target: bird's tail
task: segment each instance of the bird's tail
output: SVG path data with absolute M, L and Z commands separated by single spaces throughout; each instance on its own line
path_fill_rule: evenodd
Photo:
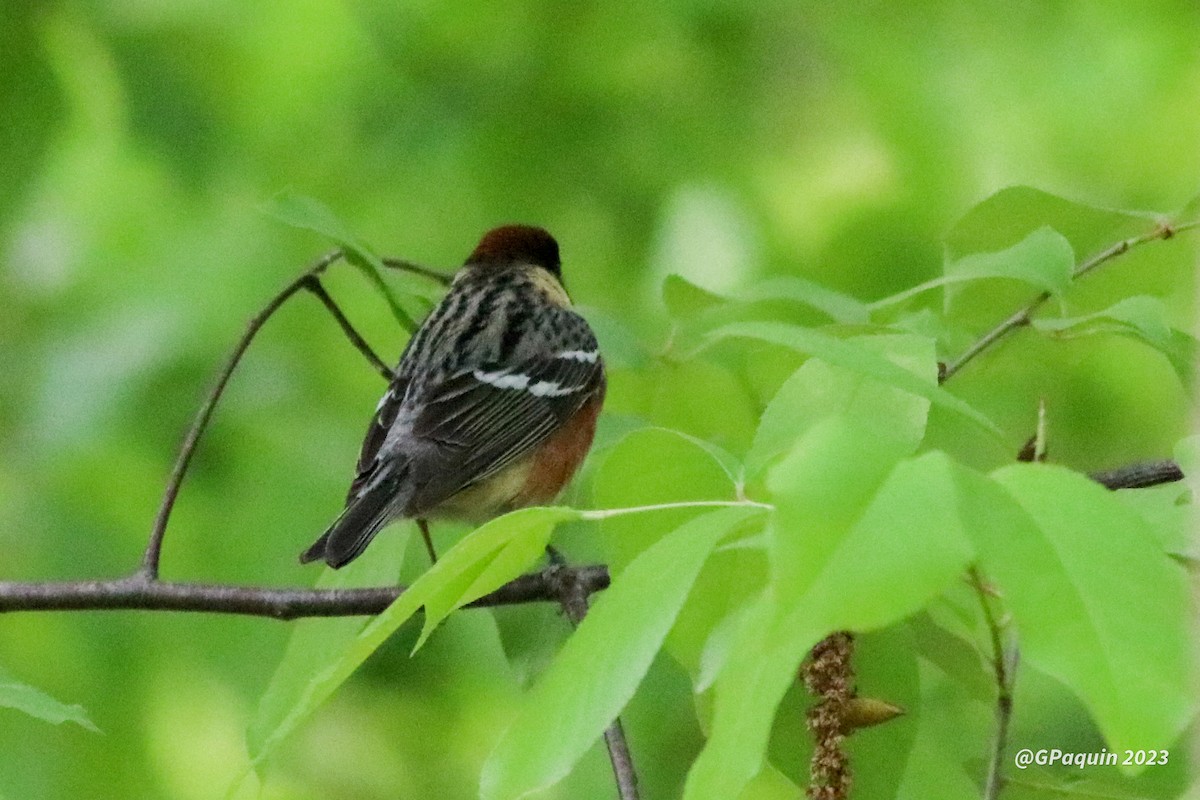
M 396 511 L 404 506 L 396 500 L 403 474 L 394 474 L 380 481 L 352 499 L 340 515 L 330 526 L 299 558 L 303 564 L 323 558 L 329 566 L 336 569 L 345 565 L 361 554 L 377 533 L 396 517 Z

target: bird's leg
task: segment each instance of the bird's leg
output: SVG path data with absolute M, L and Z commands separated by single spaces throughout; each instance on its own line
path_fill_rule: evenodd
M 431 539 L 427 520 L 419 517 L 416 521 L 421 533 L 432 564 L 436 564 L 437 560 L 437 554 Z

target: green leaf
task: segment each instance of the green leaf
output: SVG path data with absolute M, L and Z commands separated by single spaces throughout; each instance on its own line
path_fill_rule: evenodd
M 633 507 L 674 502 L 736 499 L 735 480 L 728 467 L 706 444 L 679 432 L 660 428 L 643 428 L 630 433 L 611 449 L 597 470 L 593 488 L 594 501 L 601 508 Z M 687 508 L 656 512 L 652 515 L 624 515 L 604 519 L 600 528 L 606 559 L 613 574 L 617 575 L 640 553 L 663 535 L 704 510 Z
M 634 333 L 627 322 L 620 319 L 614 314 L 599 308 L 576 304 L 573 309 L 586 319 L 595 334 L 607 368 L 636 368 L 644 366 L 649 362 L 651 356 L 645 345 Z
M 679 275 L 667 274 L 662 285 L 662 300 L 672 318 L 683 320 L 692 318 L 707 310 L 727 302 L 724 298 L 698 286 Z
M 286 649 L 259 703 L 255 717 L 247 732 L 247 746 L 251 756 L 266 755 L 266 743 L 272 733 L 302 702 L 313 679 L 338 661 L 367 623 L 365 619 L 356 617 L 300 619 L 294 622 Z M 369 556 L 356 559 L 341 570 L 325 569 L 316 582 L 316 588 L 327 589 L 388 585 L 394 585 L 398 579 L 405 550 L 411 534 L 411 526 L 395 526 L 375 540 Z
M 496 525 L 489 523 L 463 539 L 443 557 L 421 578 L 429 581 L 428 596 L 424 604 L 424 627 L 413 650 L 418 650 L 441 621 L 453 611 L 485 595 L 517 577 L 542 557 L 555 526 L 560 522 L 579 518 L 579 511 L 563 508 L 536 508 L 517 511 L 495 521 L 509 520 L 503 524 Z
M 726 454 L 708 443 L 675 431 L 658 428 L 645 428 L 629 434 L 605 457 L 594 481 L 593 497 L 600 507 L 631 507 L 676 502 L 736 499 L 734 470 L 739 466 Z M 695 680 L 699 679 L 701 654 L 712 629 L 766 579 L 766 560 L 761 551 L 716 553 L 696 581 L 697 590 L 667 639 L 666 650 Z M 668 532 L 707 510 L 702 508 L 686 508 L 607 518 L 601 524 L 600 531 L 607 563 L 616 577 L 642 552 Z
M 1193 491 L 1192 503 L 1195 504 L 1200 497 L 1200 434 L 1194 434 L 1183 438 L 1176 443 L 1173 449 L 1173 457 L 1184 473 L 1184 481 Z
M 869 306 L 858 299 L 796 276 L 783 276 L 759 282 L 728 297 L 716 294 L 693 284 L 678 275 L 668 275 L 664 281 L 662 289 L 664 303 L 673 319 L 682 322 L 697 320 L 718 324 L 740 318 L 745 319 L 754 315 L 754 306 L 767 303 L 784 303 L 793 307 L 797 305 L 816 310 L 833 321 L 845 324 L 866 324 L 869 320 Z
M 1059 467 L 1023 463 L 998 470 L 993 477 L 1032 519 L 1033 525 L 1018 525 L 1018 516 L 995 501 L 988 503 L 986 518 L 992 523 L 979 528 L 986 572 L 1003 587 L 1021 637 L 1022 657 L 1070 687 L 1089 708 L 1112 749 L 1167 747 L 1190 719 L 1194 705 L 1186 573 L 1165 555 L 1145 522 L 1111 493 L 1084 476 Z
M 711 512 L 687 522 L 640 554 L 601 596 L 540 681 L 528 695 L 522 709 L 489 758 L 481 777 L 481 797 L 487 800 L 513 800 L 549 786 L 561 779 L 603 732 L 630 699 L 652 661 L 690 591 L 695 578 L 718 540 L 760 509 L 734 507 Z
M 11 708 L 47 722 L 57 725 L 66 722 L 72 722 L 88 730 L 99 733 L 99 729 L 91 721 L 82 706 L 74 704 L 64 704 L 42 691 L 22 683 L 2 668 L 0 668 L 0 707 Z
M 985 278 L 1007 278 L 1021 281 L 1053 294 L 1061 294 L 1070 284 L 1076 258 L 1070 243 L 1058 232 L 1048 227 L 1041 227 L 1010 247 L 999 251 L 965 256 L 947 265 L 948 278 L 955 280 L 975 280 Z
M 738 796 L 737 800 L 800 800 L 804 795 L 804 791 L 778 770 L 768 764 L 749 782 Z
M 771 470 L 767 484 L 778 511 L 769 528 L 773 586 L 781 603 L 788 604 L 802 596 L 823 567 L 826 556 L 841 545 L 848 531 L 862 515 L 882 482 L 898 461 L 906 455 L 902 442 L 874 435 L 874 431 L 860 429 L 855 418 L 845 415 L 835 415 L 822 420 L 808 429 L 798 441 L 790 454 Z
M 1062 294 L 1070 284 L 1075 264 L 1075 256 L 1070 244 L 1064 237 L 1048 227 L 1042 227 L 1029 234 L 1026 238 L 1006 249 L 994 252 L 972 254 L 946 264 L 946 275 L 872 303 L 873 309 L 895 304 L 934 288 L 985 279 L 1007 279 L 1016 280 L 1055 295 Z
M 1166 346 L 1170 338 L 1171 328 L 1168 322 L 1165 306 L 1160 299 L 1148 296 L 1128 297 L 1101 311 L 1081 316 L 1061 318 L 1037 318 L 1032 321 L 1033 327 L 1044 332 L 1061 332 L 1079 329 L 1082 334 L 1103 331 L 1133 332 L 1149 343 L 1161 348 Z
M 1086 258 L 1119 240 L 1144 232 L 1154 226 L 1153 215 L 1112 210 L 1075 202 L 1029 187 L 1013 187 L 1004 189 L 975 206 L 956 223 L 945 238 L 948 261 L 956 261 L 970 254 L 1003 251 L 1040 229 L 1049 227 L 1065 238 L 1079 258 Z
M 265 207 L 266 213 L 293 227 L 313 231 L 327 238 L 381 272 L 385 269 L 381 260 L 367 245 L 357 238 L 345 223 L 335 215 L 329 207 L 314 198 L 289 191 L 283 191 L 274 196 Z
M 980 796 L 980 777 L 986 768 L 984 753 L 994 734 L 994 685 L 987 704 L 977 702 L 967 694 L 962 686 L 929 662 L 919 662 L 920 686 L 918 701 L 903 719 L 915 725 L 914 735 L 904 759 L 898 784 L 889 795 L 901 800 L 953 800 Z M 885 757 L 885 751 L 867 749 L 864 759 L 872 756 Z M 1007 787 L 1002 797 L 1022 797 Z
M 869 306 L 858 299 L 796 276 L 784 276 L 763 281 L 737 293 L 736 298 L 744 302 L 786 301 L 810 307 L 822 312 L 835 322 L 846 324 L 866 324 L 869 319 Z
M 780 323 L 760 322 L 756 323 L 734 323 L 715 330 L 707 337 L 709 346 L 726 339 L 741 338 L 771 343 L 806 353 L 838 366 L 842 366 L 927 399 L 972 421 L 991 433 L 999 436 L 1000 430 L 987 417 L 966 403 L 935 384 L 895 363 L 860 343 L 844 340 L 813 330 Z
M 857 371 L 832 366 L 820 359 L 810 359 L 784 383 L 764 411 L 753 443 L 744 461 L 747 478 L 754 478 L 779 455 L 791 449 L 795 442 L 816 421 L 833 413 L 847 414 L 863 428 L 890 439 L 905 439 L 901 456 L 914 452 L 923 435 L 929 407 L 927 399 L 870 378 Z M 937 367 L 931 342 L 923 337 L 891 335 L 863 337 L 852 340 L 926 380 L 931 385 L 936 385 Z
M 250 749 L 252 764 L 259 764 L 318 707 L 376 650 L 405 622 L 428 603 L 435 606 L 442 615 L 518 576 L 488 566 L 499 560 L 498 556 L 519 537 L 525 536 L 544 542 L 555 525 L 562 521 L 579 518 L 579 512 L 567 508 L 548 507 L 522 509 L 492 520 L 466 536 L 446 553 L 387 609 L 368 623 L 325 665 L 287 695 L 276 698 L 269 706 L 260 708 L 255 724 L 254 745 Z M 511 569 L 519 562 L 515 558 L 503 561 Z M 433 630 L 428 621 L 422 636 Z
M 1033 327 L 1041 332 L 1066 337 L 1075 337 L 1109 333 L 1119 334 L 1135 338 L 1162 352 L 1171 362 L 1185 386 L 1190 386 L 1195 373 L 1196 339 L 1171 327 L 1165 305 L 1156 297 L 1140 295 L 1125 298 L 1103 310 L 1080 316 L 1061 318 L 1036 318 L 1032 321 Z
M 383 296 L 395 318 L 409 332 L 415 331 L 418 326 L 412 316 L 406 311 L 382 277 L 386 267 L 373 250 L 362 241 L 324 204 L 314 198 L 286 191 L 274 196 L 265 207 L 265 212 L 288 225 L 318 233 L 335 242 L 344 252 L 346 260 L 357 267 Z M 418 278 L 400 271 L 400 281 L 413 282 Z M 418 289 L 414 294 L 421 295 Z
M 1194 534 L 1194 508 L 1187 499 L 1192 489 L 1183 481 L 1156 486 L 1115 492 L 1113 497 L 1139 515 L 1153 532 L 1162 550 L 1171 555 L 1193 557 L 1197 543 Z
M 823 636 L 834 630 L 862 631 L 880 628 L 914 613 L 958 579 L 974 553 L 955 505 L 944 502 L 953 485 L 953 472 L 945 456 L 934 453 L 899 463 L 849 532 L 831 547 L 813 556 L 818 565 L 812 572 L 807 591 L 788 603 L 769 590 L 748 614 L 729 661 L 717 681 L 712 731 L 706 746 L 690 771 L 685 791 L 685 799 L 735 796 L 761 767 L 775 711 L 808 650 Z M 791 474 L 787 458 L 772 471 L 778 518 L 795 496 L 807 502 L 806 473 Z M 798 518 L 801 508 L 787 509 L 788 519 Z M 821 509 L 809 509 L 810 514 L 820 515 Z M 789 485 L 802 491 L 788 492 Z

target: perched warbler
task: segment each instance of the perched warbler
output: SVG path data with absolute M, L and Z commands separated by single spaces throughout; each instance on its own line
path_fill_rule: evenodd
M 355 559 L 386 524 L 401 518 L 416 518 L 433 557 L 426 520 L 439 517 L 481 521 L 517 508 L 551 502 L 573 476 L 591 445 L 606 386 L 604 366 L 593 330 L 574 310 L 563 286 L 558 245 L 549 233 L 538 227 L 511 224 L 488 231 L 457 273 L 447 294 L 411 338 L 366 433 L 344 511 L 300 558 L 302 563 L 322 559 L 336 569 Z

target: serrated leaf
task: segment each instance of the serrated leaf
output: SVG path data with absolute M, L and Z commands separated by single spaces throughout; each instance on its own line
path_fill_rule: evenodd
M 0 708 L 10 708 L 55 725 L 71 722 L 91 731 L 99 733 L 99 729 L 92 723 L 83 707 L 79 705 L 62 703 L 41 690 L 20 682 L 5 670 L 0 667 Z
M 922 377 L 896 364 L 862 344 L 841 339 L 813 330 L 780 323 L 759 322 L 755 323 L 733 323 L 711 332 L 707 338 L 707 347 L 726 339 L 740 338 L 761 341 L 786 347 L 815 356 L 831 364 L 842 366 L 927 399 L 972 421 L 992 434 L 999 436 L 999 428 L 979 411 L 935 384 L 931 384 Z
M 1022 657 L 1070 687 L 1089 708 L 1112 749 L 1166 747 L 1176 738 L 1194 710 L 1186 573 L 1166 556 L 1144 521 L 1106 490 L 1084 476 L 1054 465 L 1021 464 L 999 469 L 993 476 L 1035 524 L 1018 527 L 996 524 L 1003 507 L 997 502 L 988 503 L 989 526 L 981 526 L 985 570 L 1005 589 L 1005 599 L 1016 620 L 1022 644 Z M 1017 519 L 1013 512 L 1004 512 L 1007 522 Z
M 803 594 L 786 603 L 769 591 L 747 615 L 731 658 L 718 679 L 712 731 L 707 744 L 689 772 L 684 800 L 734 796 L 760 770 L 775 711 L 806 652 L 824 635 L 835 630 L 863 631 L 882 627 L 917 611 L 958 578 L 974 553 L 956 509 L 943 502 L 953 480 L 944 455 L 930 454 L 898 464 L 850 531 L 831 548 L 813 557 L 820 562 Z M 786 485 L 807 480 L 805 475 L 788 476 L 786 460 L 773 470 L 778 515 L 791 500 Z
M 733 507 L 702 515 L 687 522 L 642 552 L 600 597 L 540 681 L 528 695 L 522 709 L 489 758 L 481 775 L 481 797 L 485 800 L 514 800 L 560 781 L 629 701 L 660 647 L 711 550 L 736 525 L 761 510 L 745 507 Z

